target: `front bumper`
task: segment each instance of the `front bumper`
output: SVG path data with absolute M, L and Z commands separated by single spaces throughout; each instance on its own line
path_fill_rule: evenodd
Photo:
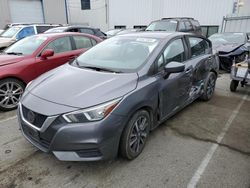
M 115 115 L 111 114 L 103 120 L 94 122 L 71 124 L 67 123 L 59 116 L 53 116 L 54 119 L 49 126 L 47 126 L 45 130 L 43 126 L 40 130 L 29 125 L 29 124 L 22 114 L 22 109 L 19 105 L 18 112 L 18 119 L 21 130 L 24 136 L 28 141 L 41 150 L 48 153 L 52 152 L 59 160 L 68 161 L 92 161 L 112 159 L 112 158 L 116 157 L 118 150 L 120 137 L 122 132 L 125 120 L 123 116 Z

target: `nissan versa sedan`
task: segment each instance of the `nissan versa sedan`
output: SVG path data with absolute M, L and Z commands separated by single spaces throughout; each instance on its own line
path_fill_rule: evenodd
M 25 138 L 35 146 L 45 152 L 52 152 L 59 160 L 68 161 L 90 161 L 112 159 L 119 153 L 124 157 L 130 160 L 135 158 L 142 152 L 151 130 L 195 100 L 199 98 L 205 101 L 209 100 L 213 96 L 219 66 L 212 52 L 210 41 L 202 37 L 193 34 L 156 32 L 143 32 L 112 37 L 92 48 L 80 56 L 74 61 L 46 73 L 30 83 L 27 87 L 18 108 L 18 117 L 21 130 Z
M 0 56 L 0 111 L 7 111 L 16 108 L 19 101 L 24 90 L 26 85 L 32 80 L 42 74 L 65 63 L 74 58 L 101 41 L 101 39 L 92 35 L 76 33 L 60 33 L 56 34 L 43 34 L 31 36 L 27 38 L 21 40 L 17 42 L 4 51 Z

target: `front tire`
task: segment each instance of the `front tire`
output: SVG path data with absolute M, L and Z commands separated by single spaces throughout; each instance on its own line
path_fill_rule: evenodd
M 139 156 L 143 149 L 145 145 L 147 138 L 148 137 L 151 125 L 151 121 L 149 113 L 145 110 L 138 110 L 132 117 L 129 121 L 123 132 L 121 139 L 120 146 L 120 152 L 121 156 L 129 160 L 135 159 L 138 155 Z
M 235 80 L 231 80 L 230 86 L 230 90 L 231 92 L 235 92 L 238 86 L 239 82 L 240 81 Z
M 14 109 L 18 107 L 17 106 L 20 100 L 25 88 L 25 85 L 20 81 L 16 79 L 12 78 L 7 78 L 0 81 L 0 111 L 9 111 Z
M 214 72 L 210 72 L 208 75 L 206 81 L 205 79 L 204 87 L 204 91 L 201 97 L 200 98 L 205 101 L 207 101 L 211 99 L 213 95 L 215 88 L 216 80 L 217 78 L 215 73 Z

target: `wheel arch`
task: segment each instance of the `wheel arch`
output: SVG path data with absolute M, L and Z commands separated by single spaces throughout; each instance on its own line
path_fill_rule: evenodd
M 7 79 L 15 79 L 23 83 L 26 88 L 27 83 L 26 85 L 26 82 L 24 80 L 18 77 L 14 76 L 8 76 L 0 78 L 0 81 Z

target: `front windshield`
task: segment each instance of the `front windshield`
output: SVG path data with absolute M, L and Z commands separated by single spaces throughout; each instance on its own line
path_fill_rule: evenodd
M 36 35 L 38 36 L 33 36 L 27 37 L 15 43 L 5 50 L 4 53 L 10 54 L 23 55 L 29 55 L 33 54 L 38 47 L 44 42 L 48 39 L 46 38 L 48 37 L 42 36 Z
M 245 43 L 245 37 L 244 33 L 219 33 L 221 34 L 217 33 L 219 34 L 215 34 L 209 37 L 209 41 L 210 39 L 213 44 L 213 45 L 218 46 L 216 45 L 227 44 L 238 43 L 242 44 L 240 43 Z
M 146 31 L 165 31 L 172 32 L 176 31 L 177 27 L 177 21 L 173 20 L 162 20 L 160 21 L 156 21 L 151 23 L 146 29 Z
M 155 48 L 159 41 L 156 39 L 150 38 L 122 37 L 113 37 L 115 38 L 108 39 L 94 47 L 89 50 L 77 58 L 77 60 L 72 64 L 83 68 L 96 67 L 103 69 L 110 70 L 116 72 L 133 72 L 142 65 Z
M 7 38 L 11 38 L 22 28 L 20 27 L 12 27 L 3 32 L 0 36 L 3 37 Z

